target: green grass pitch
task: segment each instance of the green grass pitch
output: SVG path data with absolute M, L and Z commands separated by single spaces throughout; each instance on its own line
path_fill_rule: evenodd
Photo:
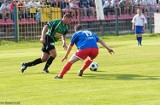
M 53 62 L 50 68 L 50 74 L 43 74 L 42 70 L 44 66 L 44 63 L 27 69 L 23 75 L 20 71 L 22 61 L 23 62 L 30 61 L 41 56 L 41 43 L 37 42 L 27 42 L 13 43 L 9 42 L 5 43 L 2 40 L 0 47 L 0 104 L 8 104 L 4 102 L 10 102 L 15 105 L 17 104 L 24 105 L 160 105 L 160 35 L 143 36 L 143 46 L 138 48 L 134 35 L 124 35 L 122 36 L 105 36 L 101 37 L 105 42 L 114 49 L 115 53 L 114 55 L 110 55 L 104 47 L 100 46 L 100 52 L 98 56 L 95 60 L 98 63 L 99 67 L 97 72 L 93 72 L 88 69 L 85 71 L 83 77 L 78 77 L 77 74 L 81 67 L 84 62 L 80 61 L 74 64 L 71 69 L 64 77 L 62 80 L 57 80 L 53 79 L 60 71 L 62 67 L 66 62 L 61 63 L 61 59 L 65 53 L 65 52 L 61 45 L 61 41 L 56 44 L 57 54 L 58 52 L 57 58 Z M 75 46 L 69 57 L 73 54 L 76 49 Z M 67 39 L 68 44 L 70 39 Z

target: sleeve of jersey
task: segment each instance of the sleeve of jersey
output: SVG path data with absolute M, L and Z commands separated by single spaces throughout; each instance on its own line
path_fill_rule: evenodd
M 73 34 L 71 41 L 71 44 L 74 44 L 75 43 L 77 38 L 77 34 Z
M 55 22 L 56 21 L 51 21 L 46 24 L 50 27 L 54 26 Z
M 131 22 L 134 23 L 135 23 L 135 16 L 134 16 Z
M 98 42 L 99 41 L 99 37 L 95 34 L 96 42 Z
M 67 29 L 64 34 L 65 36 L 68 32 L 68 26 Z

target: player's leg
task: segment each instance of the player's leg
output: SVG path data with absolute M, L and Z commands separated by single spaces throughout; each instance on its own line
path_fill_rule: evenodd
M 137 34 L 136 33 L 136 38 L 138 43 L 138 47 L 140 44 L 139 35 Z
M 138 36 L 139 42 L 139 46 L 142 46 L 142 34 L 139 34 Z
M 69 61 L 65 64 L 61 71 L 59 75 L 55 77 L 55 79 L 59 79 L 63 78 L 63 77 L 70 69 L 72 65 L 73 64 L 79 60 L 80 60 L 77 56 L 73 55 L 72 56 Z
M 57 53 L 55 47 L 52 46 L 51 49 L 53 49 L 49 51 L 50 56 L 48 57 L 50 58 L 48 58 L 43 70 L 44 73 L 49 73 L 49 70 L 48 69 L 52 63 L 52 62 L 56 57 Z
M 139 35 L 141 32 L 141 27 L 140 26 L 136 26 L 135 29 L 135 33 L 138 44 L 139 47 L 140 45 L 140 40 Z
M 24 71 L 25 69 L 26 71 L 27 67 L 35 66 L 36 65 L 46 61 L 48 59 L 49 55 L 48 53 L 43 52 L 42 56 L 40 57 L 42 58 L 38 58 L 30 62 L 24 63 L 23 62 L 21 70 L 22 74 Z
M 98 53 L 98 48 L 91 48 L 88 50 L 90 50 L 88 54 L 88 58 L 85 62 L 83 66 L 79 72 L 79 74 L 77 75 L 82 76 L 83 74 L 83 73 L 86 69 L 86 67 L 87 69 L 92 62 L 94 58 L 95 59 L 97 57 Z

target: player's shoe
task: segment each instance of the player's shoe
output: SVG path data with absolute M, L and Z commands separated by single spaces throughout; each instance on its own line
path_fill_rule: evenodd
M 78 74 L 78 76 L 82 76 L 83 75 L 83 71 L 81 69 Z
M 24 71 L 25 70 L 26 70 L 28 66 L 27 65 L 26 63 L 23 63 L 21 69 L 22 74 Z
M 49 71 L 50 70 L 47 69 L 43 70 L 43 73 L 49 73 Z
M 63 77 L 55 76 L 54 79 L 63 79 Z

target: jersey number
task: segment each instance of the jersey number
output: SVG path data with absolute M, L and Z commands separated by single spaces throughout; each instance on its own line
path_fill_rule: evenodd
M 86 36 L 88 37 L 92 37 L 92 33 L 88 31 L 85 31 Z

